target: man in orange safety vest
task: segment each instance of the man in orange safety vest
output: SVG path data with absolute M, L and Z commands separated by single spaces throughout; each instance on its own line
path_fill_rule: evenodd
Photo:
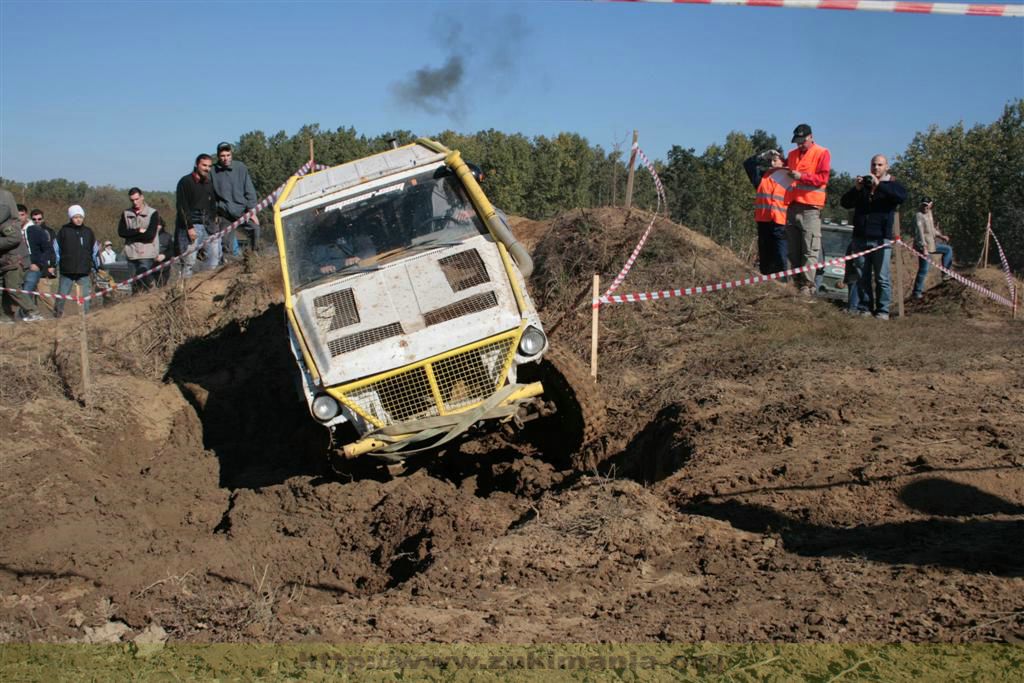
M 789 152 L 786 165 L 793 180 L 786 194 L 788 202 L 787 217 L 787 233 L 791 267 L 815 266 L 818 262 L 821 242 L 821 212 L 826 200 L 826 190 L 830 173 L 830 151 L 815 143 L 811 127 L 807 124 L 800 124 L 794 130 L 792 141 L 798 146 Z M 815 293 L 813 282 L 815 276 L 811 270 L 794 276 L 794 282 L 803 295 L 810 297 Z

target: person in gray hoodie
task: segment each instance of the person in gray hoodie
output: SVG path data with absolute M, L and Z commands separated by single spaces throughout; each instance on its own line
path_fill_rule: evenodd
M 256 206 L 258 199 L 254 185 L 248 169 L 244 163 L 233 159 L 233 148 L 229 142 L 220 142 L 217 147 L 217 163 L 213 166 L 212 176 L 217 215 L 217 229 L 222 230 Z M 249 237 L 250 249 L 258 251 L 260 229 L 258 218 L 254 216 L 249 220 L 241 225 L 239 229 L 245 230 Z M 224 254 L 233 254 L 237 245 L 237 238 L 233 232 L 224 235 Z
M 160 220 L 157 211 L 148 205 L 141 190 L 134 186 L 128 193 L 132 206 L 121 214 L 117 234 L 125 240 L 125 257 L 133 267 L 133 275 L 138 275 L 154 267 L 157 257 L 160 252 L 157 232 Z M 149 275 L 139 281 L 141 288 L 149 289 L 154 285 L 153 276 Z

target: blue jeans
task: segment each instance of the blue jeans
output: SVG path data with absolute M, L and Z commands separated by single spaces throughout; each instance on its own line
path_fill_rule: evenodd
M 856 284 L 850 287 L 848 310 L 888 315 L 891 298 L 890 267 L 891 245 L 848 262 L 847 267 L 858 268 L 859 278 Z M 853 252 L 863 251 L 882 244 L 885 240 L 863 240 L 855 238 L 851 248 Z
M 43 271 L 41 270 L 35 271 L 26 269 L 23 289 L 34 292 L 37 291 L 39 281 L 43 275 Z
M 194 270 L 213 270 L 220 264 L 221 256 L 222 236 L 209 241 L 201 247 L 205 251 L 206 257 L 202 267 L 197 267 L 196 264 L 199 247 L 197 245 L 207 239 L 209 234 L 203 225 L 197 224 L 192 226 L 197 234 L 194 242 L 189 242 L 186 232 L 179 235 L 179 244 L 180 252 L 184 255 L 181 261 L 181 278 L 188 278 L 192 276 Z
M 912 296 L 917 297 L 922 296 L 925 282 L 930 266 L 930 260 L 923 258 L 919 258 L 919 267 L 912 291 Z M 947 269 L 951 267 L 953 259 L 953 253 L 951 245 L 936 243 L 934 253 L 942 255 L 942 265 Z M 923 248 L 918 248 L 918 250 L 923 252 Z
M 133 267 L 133 275 L 138 275 L 150 269 L 154 266 L 154 259 L 137 259 L 130 262 Z M 152 274 L 137 281 L 133 288 L 133 292 L 139 289 L 150 289 L 153 285 L 153 276 Z
M 70 275 L 60 274 L 59 281 L 58 293 L 62 295 L 70 295 L 75 284 L 81 288 L 81 296 L 85 297 L 89 295 L 91 291 L 91 283 L 89 274 L 81 275 Z M 58 317 L 62 315 L 65 302 L 65 299 L 57 299 L 55 303 L 55 313 Z M 88 313 L 90 301 L 84 303 L 84 312 Z

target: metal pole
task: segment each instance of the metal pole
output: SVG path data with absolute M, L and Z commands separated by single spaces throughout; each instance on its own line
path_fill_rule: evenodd
M 636 157 L 636 146 L 638 142 L 638 132 L 635 128 L 633 131 L 633 139 L 629 164 L 624 206 L 627 210 L 631 208 L 634 179 L 634 172 Z
M 592 306 L 592 324 L 591 347 L 591 375 L 596 382 L 598 363 L 598 342 L 599 314 L 600 304 L 598 300 L 600 296 L 600 276 L 595 274 L 593 280 L 593 299 L 595 303 Z

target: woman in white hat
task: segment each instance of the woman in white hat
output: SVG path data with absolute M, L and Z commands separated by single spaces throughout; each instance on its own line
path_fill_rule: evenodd
M 93 256 L 96 241 L 92 229 L 84 224 L 85 212 L 81 205 L 72 205 L 68 210 L 69 222 L 62 227 L 58 233 L 56 240 L 59 247 L 60 259 L 60 275 L 58 292 L 62 295 L 69 295 L 76 283 L 80 290 L 79 296 L 88 296 L 91 290 L 90 275 L 95 267 Z M 55 317 L 62 317 L 65 299 L 57 299 L 55 306 Z M 89 302 L 85 301 L 83 310 L 88 311 Z

